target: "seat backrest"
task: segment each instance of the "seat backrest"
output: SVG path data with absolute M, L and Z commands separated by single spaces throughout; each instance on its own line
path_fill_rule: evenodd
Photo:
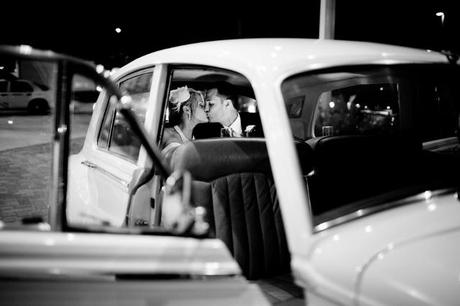
M 357 201 L 403 187 L 410 181 L 416 181 L 423 176 L 423 163 L 424 157 L 421 142 L 414 137 L 408 136 L 384 136 L 349 135 L 345 136 L 328 136 L 312 139 L 307 141 L 313 150 L 313 174 L 308 177 L 309 193 L 313 214 L 318 215 L 349 203 Z
M 250 279 L 255 279 L 290 272 L 290 258 L 278 201 L 270 166 L 266 145 L 264 139 L 232 138 L 222 138 L 193 141 L 178 148 L 172 161 L 173 169 L 185 169 L 191 172 L 194 179 L 193 202 L 197 205 L 205 206 L 208 212 L 208 216 L 212 231 L 216 237 L 223 240 L 241 267 L 244 275 Z M 304 146 L 303 150 L 308 150 L 309 146 Z

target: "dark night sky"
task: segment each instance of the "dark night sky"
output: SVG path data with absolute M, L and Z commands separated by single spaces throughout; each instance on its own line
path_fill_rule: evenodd
M 187 2 L 183 3 L 170 1 L 158 6 L 158 1 L 143 1 L 133 0 L 123 2 L 114 2 L 108 7 L 103 7 L 100 3 L 95 7 L 96 1 L 62 1 L 57 4 L 42 2 L 21 3 L 9 5 L 0 12 L 0 44 L 28 44 L 41 49 L 48 49 L 76 56 L 109 66 L 122 65 L 139 56 L 164 48 L 187 43 L 220 39 L 262 37 L 295 37 L 318 38 L 320 0 L 296 1 L 278 1 L 276 5 L 263 1 L 257 6 L 248 1 L 214 1 L 206 5 L 202 2 Z M 425 48 L 438 49 L 450 48 L 460 53 L 459 30 L 460 12 L 454 5 L 457 0 L 388 0 L 384 1 L 358 0 L 336 0 L 336 39 L 345 39 L 380 42 Z M 440 18 L 434 15 L 439 10 L 444 10 L 446 17 L 443 28 Z M 117 26 L 123 29 L 119 35 L 114 30 Z

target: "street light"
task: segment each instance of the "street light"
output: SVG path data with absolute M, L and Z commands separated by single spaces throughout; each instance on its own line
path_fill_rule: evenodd
M 443 27 L 445 18 L 445 13 L 441 11 L 437 12 L 436 11 L 436 16 L 440 17 L 441 19 L 441 24 Z

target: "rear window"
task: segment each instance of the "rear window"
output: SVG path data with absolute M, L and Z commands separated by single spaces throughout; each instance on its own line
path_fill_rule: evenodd
M 459 71 L 447 65 L 406 65 L 390 67 L 377 66 L 373 67 L 349 67 L 311 74 L 296 75 L 283 82 L 282 89 L 287 111 L 295 138 L 304 140 L 314 137 L 333 135 L 353 135 L 372 134 L 387 135 L 409 130 L 415 133 L 425 141 L 455 136 L 458 124 Z
M 315 225 L 323 229 L 330 220 L 346 220 L 349 216 L 360 217 L 366 212 L 389 208 L 387 204 L 421 192 L 458 186 L 458 166 L 460 147 L 458 140 L 460 93 L 460 72 L 457 66 L 426 64 L 414 65 L 344 67 L 293 76 L 282 83 L 282 91 L 294 139 L 308 144 L 314 153 L 306 162 L 310 161 L 313 171 L 304 175 Z

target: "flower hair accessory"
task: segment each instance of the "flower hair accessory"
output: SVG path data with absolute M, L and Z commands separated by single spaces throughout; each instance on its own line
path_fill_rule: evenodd
M 173 110 L 177 112 L 179 112 L 181 108 L 182 104 L 190 99 L 190 92 L 187 86 L 183 86 L 185 87 L 180 87 L 176 89 L 170 91 L 169 102 L 174 105 Z

